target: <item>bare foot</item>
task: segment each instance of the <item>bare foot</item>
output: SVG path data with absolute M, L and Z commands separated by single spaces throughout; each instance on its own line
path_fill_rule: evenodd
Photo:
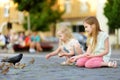
M 111 61 L 113 62 L 109 62 L 108 65 L 109 67 L 116 68 L 117 66 L 117 61 Z

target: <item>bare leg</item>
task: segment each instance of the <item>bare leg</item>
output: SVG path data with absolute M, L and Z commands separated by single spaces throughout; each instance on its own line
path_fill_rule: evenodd
M 29 52 L 31 53 L 36 52 L 35 49 L 35 44 L 36 43 L 32 42 L 31 41 L 30 46 Z
M 115 61 L 111 62 L 102 62 L 101 66 L 106 66 L 116 68 L 117 66 L 117 62 Z
M 41 51 L 42 51 L 42 50 L 41 46 L 39 42 L 36 42 L 36 48 L 38 52 Z
M 30 48 L 35 48 L 35 42 L 31 42 L 30 44 Z
M 101 66 L 108 66 L 108 62 L 103 62 L 102 61 Z

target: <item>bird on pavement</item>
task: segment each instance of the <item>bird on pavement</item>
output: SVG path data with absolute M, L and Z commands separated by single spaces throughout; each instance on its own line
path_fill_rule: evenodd
M 15 69 L 19 69 L 20 63 L 19 61 L 18 63 L 16 63 L 14 67 Z
M 10 67 L 8 68 L 14 67 L 13 63 L 6 63 L 5 66 Z
M 2 59 L 1 62 L 5 62 L 12 63 L 15 65 L 16 63 L 20 62 L 21 58 L 22 60 L 23 54 L 20 54 L 6 59 Z
M 19 69 L 24 69 L 22 68 L 26 67 L 26 64 L 24 63 L 19 65 Z
M 9 71 L 9 67 L 4 68 L 1 72 L 2 74 L 6 75 Z
M 35 61 L 35 59 L 33 57 L 29 62 L 29 64 L 33 64 Z
M 0 70 L 2 70 L 2 69 L 5 65 L 5 63 L 3 61 L 0 65 Z

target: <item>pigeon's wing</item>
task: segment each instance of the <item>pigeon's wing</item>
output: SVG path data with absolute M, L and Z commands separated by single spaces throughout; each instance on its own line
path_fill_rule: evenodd
M 22 59 L 22 55 L 20 53 L 19 55 L 6 59 L 3 60 L 3 62 L 7 62 L 14 63 L 18 62 Z
M 17 59 L 14 57 L 12 57 L 7 59 L 1 60 L 4 62 L 13 62 Z
M 18 55 L 9 59 L 11 61 L 15 63 L 19 62 L 22 58 L 24 56 L 21 54 Z

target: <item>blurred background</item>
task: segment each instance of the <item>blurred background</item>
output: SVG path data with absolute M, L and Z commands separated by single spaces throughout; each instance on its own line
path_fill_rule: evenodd
M 120 0 L 0 0 L 0 33 L 1 31 L 4 35 L 8 35 L 10 31 L 11 30 L 12 30 L 18 33 L 23 32 L 26 34 L 29 32 L 36 31 L 38 32 L 42 39 L 42 41 L 46 41 L 57 42 L 58 40 L 56 37 L 56 29 L 62 26 L 69 26 L 73 32 L 74 36 L 82 43 L 81 41 L 85 42 L 85 39 L 82 39 L 81 36 L 85 34 L 83 23 L 84 18 L 88 17 L 89 16 L 96 16 L 98 19 L 100 23 L 101 29 L 106 32 L 110 35 L 110 42 L 112 46 L 112 48 L 119 48 L 120 46 L 120 36 L 119 38 L 120 32 L 119 34 L 120 28 L 120 9 Z

